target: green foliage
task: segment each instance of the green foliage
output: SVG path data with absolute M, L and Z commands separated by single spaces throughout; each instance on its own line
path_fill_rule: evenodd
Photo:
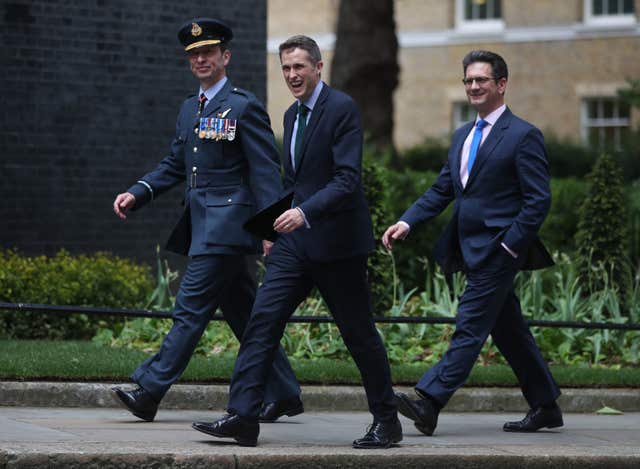
M 0 250 L 0 301 L 18 303 L 131 308 L 142 308 L 152 289 L 152 280 L 148 267 L 137 265 L 130 261 L 104 253 L 74 256 L 62 250 L 53 257 L 38 256 L 32 257 L 24 256 L 13 250 Z M 0 313 L 0 334 L 5 337 L 20 338 L 41 338 L 62 339 L 91 337 L 101 325 L 115 326 L 120 322 L 112 317 L 99 319 L 82 314 L 13 312 Z
M 371 151 L 366 150 L 363 160 L 362 175 L 362 182 L 366 198 L 368 202 L 374 229 L 374 235 L 377 245 L 381 244 L 380 240 L 385 229 L 390 223 L 389 211 L 387 210 L 389 194 L 388 172 L 381 164 L 377 163 Z M 372 300 L 374 311 L 383 310 L 389 307 L 391 297 L 389 286 L 392 281 L 388 261 L 378 248 L 374 253 L 369 256 L 368 264 L 369 268 L 369 281 L 371 286 Z
M 156 311 L 163 311 L 172 309 L 175 302 L 175 298 L 172 294 L 170 288 L 170 283 L 178 278 L 178 272 L 170 270 L 168 263 L 165 259 L 164 264 L 160 257 L 160 248 L 158 244 L 156 247 L 156 267 L 157 271 L 156 280 L 156 286 L 145 306 L 145 309 L 150 309 Z
M 603 154 L 598 160 L 588 178 L 590 185 L 589 191 L 579 211 L 580 218 L 576 235 L 576 242 L 581 260 L 581 276 L 587 281 L 591 291 L 602 289 L 601 276 L 599 271 L 603 270 L 610 275 L 609 279 L 614 286 L 622 286 L 622 281 L 629 278 L 628 250 L 628 232 L 627 199 L 623 188 L 620 168 L 611 156 Z
M 622 309 L 622 294 L 611 284 L 603 283 L 603 289 L 589 293 L 580 280 L 576 263 L 569 256 L 555 254 L 556 266 L 543 271 L 521 272 L 516 278 L 516 287 L 525 318 L 558 321 L 636 323 L 640 322 L 640 275 L 636 275 L 624 299 L 626 309 Z M 532 331 L 546 358 L 553 363 L 567 365 L 600 365 L 615 366 L 640 364 L 640 331 L 620 331 L 535 327 Z M 448 279 L 437 269 L 432 271 L 424 258 L 419 261 L 425 270 L 426 282 L 422 291 L 416 288 L 406 291 L 396 276 L 392 282 L 393 302 L 385 315 L 393 317 L 456 317 L 458 300 L 465 287 L 465 278 L 459 273 Z M 392 364 L 420 364 L 424 369 L 438 361 L 446 351 L 455 327 L 451 324 L 391 324 L 378 324 L 378 330 L 383 338 Z M 283 343 L 286 353 L 294 359 L 309 360 L 332 359 L 351 360 L 335 323 L 290 323 L 286 328 Z M 137 319 L 127 323 L 118 334 L 105 329 L 94 338 L 95 343 L 117 348 L 131 348 L 150 352 L 155 351 L 171 326 L 171 320 Z M 238 347 L 238 342 L 224 322 L 218 321 L 209 324 L 196 350 L 196 354 L 216 358 L 234 356 Z M 328 310 L 319 293 L 315 292 L 301 303 L 294 315 L 317 316 L 329 316 Z M 505 361 L 489 340 L 481 352 L 479 362 L 483 364 L 501 364 Z M 391 264 L 393 273 L 393 256 L 385 254 Z
M 406 150 L 401 154 L 401 162 L 406 169 L 424 172 L 429 171 L 439 173 L 441 169 L 446 162 L 448 154 L 448 142 L 436 139 L 428 138 L 423 143 Z
M 28 340 L 14 341 L 0 340 L 0 379 L 27 379 L 98 380 L 125 381 L 135 367 L 149 355 L 140 351 L 97 346 L 88 342 Z M 640 368 L 569 366 L 552 366 L 552 373 L 560 386 L 613 386 L 640 387 Z M 301 360 L 292 358 L 291 363 L 299 381 L 304 384 L 361 384 L 361 376 L 352 360 L 337 360 L 322 358 L 311 360 Z M 193 356 L 180 382 L 228 383 L 232 373 L 236 354 L 223 354 L 212 360 L 203 356 Z M 467 383 L 472 386 L 514 386 L 517 382 L 510 367 L 503 365 L 474 367 Z M 392 365 L 392 375 L 395 383 L 413 385 L 425 371 L 425 363 L 418 362 L 409 364 L 399 363 Z
M 545 146 L 547 150 L 550 175 L 554 178 L 561 178 L 584 177 L 589 173 L 598 156 L 598 151 L 590 148 L 570 139 L 566 139 L 559 138 L 548 132 L 545 140 Z
M 552 203 L 550 211 L 540 230 L 540 237 L 543 241 L 545 245 L 550 251 L 575 252 L 575 234 L 577 230 L 579 218 L 577 209 L 586 196 L 588 189 L 588 185 L 585 181 L 572 178 L 564 179 L 551 179 L 551 183 Z

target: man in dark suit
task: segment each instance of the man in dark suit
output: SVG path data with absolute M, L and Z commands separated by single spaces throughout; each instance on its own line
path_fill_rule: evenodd
M 113 388 L 114 398 L 136 416 L 149 422 L 154 419 L 159 403 L 170 387 L 182 374 L 211 316 L 219 306 L 236 337 L 242 337 L 255 297 L 255 284 L 248 270 L 246 255 L 258 253 L 260 242 L 242 228 L 243 223 L 259 209 L 275 201 L 282 188 L 279 159 L 269 119 L 262 105 L 253 94 L 233 86 L 225 74 L 231 56 L 228 44 L 232 37 L 232 30 L 220 20 L 198 17 L 186 23 L 179 31 L 178 36 L 186 51 L 192 72 L 200 82 L 199 94 L 185 100 L 178 115 L 176 133 L 168 156 L 153 170 L 114 200 L 114 212 L 124 220 L 127 209 L 138 209 L 176 185 L 185 184 L 185 210 L 166 247 L 191 258 L 178 292 L 173 316 L 174 324 L 157 353 L 141 364 L 131 377 L 139 386 L 131 391 Z M 265 421 L 273 421 L 282 415 L 294 415 L 303 412 L 299 385 L 282 349 L 278 349 L 267 375 L 265 402 L 261 417 Z
M 478 112 L 476 120 L 454 131 L 447 161 L 434 184 L 383 234 L 383 243 L 389 250 L 395 240 L 403 239 L 421 223 L 430 221 L 454 201 L 452 218 L 434 249 L 434 256 L 446 273 L 463 270 L 468 282 L 459 302 L 455 331 L 448 350 L 440 361 L 422 376 L 415 388 L 418 397 L 417 401 L 401 393 L 397 394 L 399 412 L 414 421 L 417 429 L 430 436 L 436 427 L 439 411 L 467 378 L 489 334 L 516 374 L 523 393 L 531 409 L 522 421 L 505 423 L 503 430 L 529 432 L 563 425 L 562 414 L 555 402 L 560 392 L 523 318 L 513 284 L 517 271 L 544 268 L 554 263 L 536 234 L 548 212 L 551 200 L 546 152 L 541 131 L 512 114 L 503 102 L 508 78 L 507 64 L 499 55 L 486 51 L 472 51 L 463 59 L 464 83 L 469 102 Z
M 355 448 L 385 448 L 402 440 L 402 430 L 396 412 L 386 351 L 372 319 L 370 295 L 367 279 L 367 255 L 374 247 L 371 218 L 361 185 L 362 129 L 356 105 L 350 97 L 321 82 L 322 59 L 316 42 L 305 36 L 294 36 L 280 45 L 280 58 L 284 78 L 296 101 L 286 112 L 284 118 L 284 148 L 285 188 L 293 192 L 293 206 L 275 220 L 274 229 L 280 233 L 267 258 L 267 268 L 263 284 L 259 288 L 249 324 L 241 344 L 230 389 L 229 414 L 214 423 L 194 422 L 195 429 L 217 437 L 232 437 L 241 445 L 256 446 L 259 431 L 258 414 L 263 397 L 265 377 L 288 319 L 314 286 L 318 288 L 332 314 L 346 344 L 360 370 L 374 422 L 364 437 L 352 442 Z

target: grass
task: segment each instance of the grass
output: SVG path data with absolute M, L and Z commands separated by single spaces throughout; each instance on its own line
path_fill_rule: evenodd
M 98 346 L 90 342 L 68 341 L 0 340 L 0 379 L 8 380 L 115 381 L 125 381 L 140 362 L 149 355 L 141 351 Z M 577 366 L 551 366 L 554 376 L 561 387 L 640 387 L 640 368 L 596 368 Z M 360 376 L 352 361 L 320 360 L 292 360 L 292 365 L 301 384 L 360 384 Z M 203 383 L 228 382 L 236 355 L 226 354 L 213 359 L 196 356 L 192 359 L 181 381 Z M 504 365 L 475 366 L 467 384 L 473 386 L 516 386 L 517 382 L 510 368 Z M 424 364 L 393 365 L 392 374 L 396 384 L 413 385 L 426 369 Z

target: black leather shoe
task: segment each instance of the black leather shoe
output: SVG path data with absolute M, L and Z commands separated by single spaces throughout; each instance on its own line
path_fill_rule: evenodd
M 149 393 L 140 387 L 137 388 L 131 391 L 125 391 L 118 387 L 111 388 L 111 393 L 115 401 L 120 405 L 131 412 L 135 416 L 149 422 L 153 421 L 157 412 L 158 404 Z
M 233 414 L 227 414 L 220 419 L 211 423 L 201 422 L 195 422 L 191 425 L 194 429 L 212 436 L 223 438 L 233 438 L 241 446 L 256 446 L 259 433 L 259 424 L 255 422 L 248 422 L 237 415 Z
M 304 412 L 303 404 L 299 396 L 296 396 L 291 398 L 273 402 L 267 403 L 263 405 L 259 415 L 259 422 L 271 423 L 275 422 L 278 418 L 284 415 L 291 417 L 300 414 Z
M 388 448 L 393 444 L 400 442 L 403 438 L 402 429 L 400 421 L 397 418 L 396 421 L 391 423 L 374 422 L 368 429 L 364 437 L 357 439 L 353 442 L 353 448 L 362 449 L 383 449 Z
M 503 427 L 503 430 L 507 432 L 534 432 L 544 427 L 549 428 L 554 428 L 563 426 L 562 412 L 556 404 L 554 407 L 548 408 L 539 407 L 529 410 L 523 420 L 514 422 L 506 422 Z
M 419 431 L 428 436 L 432 436 L 437 424 L 439 409 L 435 403 L 429 398 L 422 398 L 415 400 L 410 399 L 406 394 L 398 392 L 395 395 L 399 413 L 408 418 L 414 421 L 414 425 Z

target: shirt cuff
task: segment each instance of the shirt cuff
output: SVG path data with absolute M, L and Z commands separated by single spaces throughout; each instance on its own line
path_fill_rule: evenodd
M 512 250 L 503 242 L 501 242 L 501 245 L 512 257 L 517 258 L 518 256 L 519 255 Z
M 409 230 L 411 229 L 410 225 L 406 222 L 401 220 L 396 223 L 402 225 L 405 227 Z M 409 232 L 408 230 L 407 235 Z
M 295 207 L 296 210 L 298 210 L 303 219 L 305 225 L 307 229 L 311 228 L 310 224 L 308 222 L 305 214 L 301 208 L 299 207 Z

